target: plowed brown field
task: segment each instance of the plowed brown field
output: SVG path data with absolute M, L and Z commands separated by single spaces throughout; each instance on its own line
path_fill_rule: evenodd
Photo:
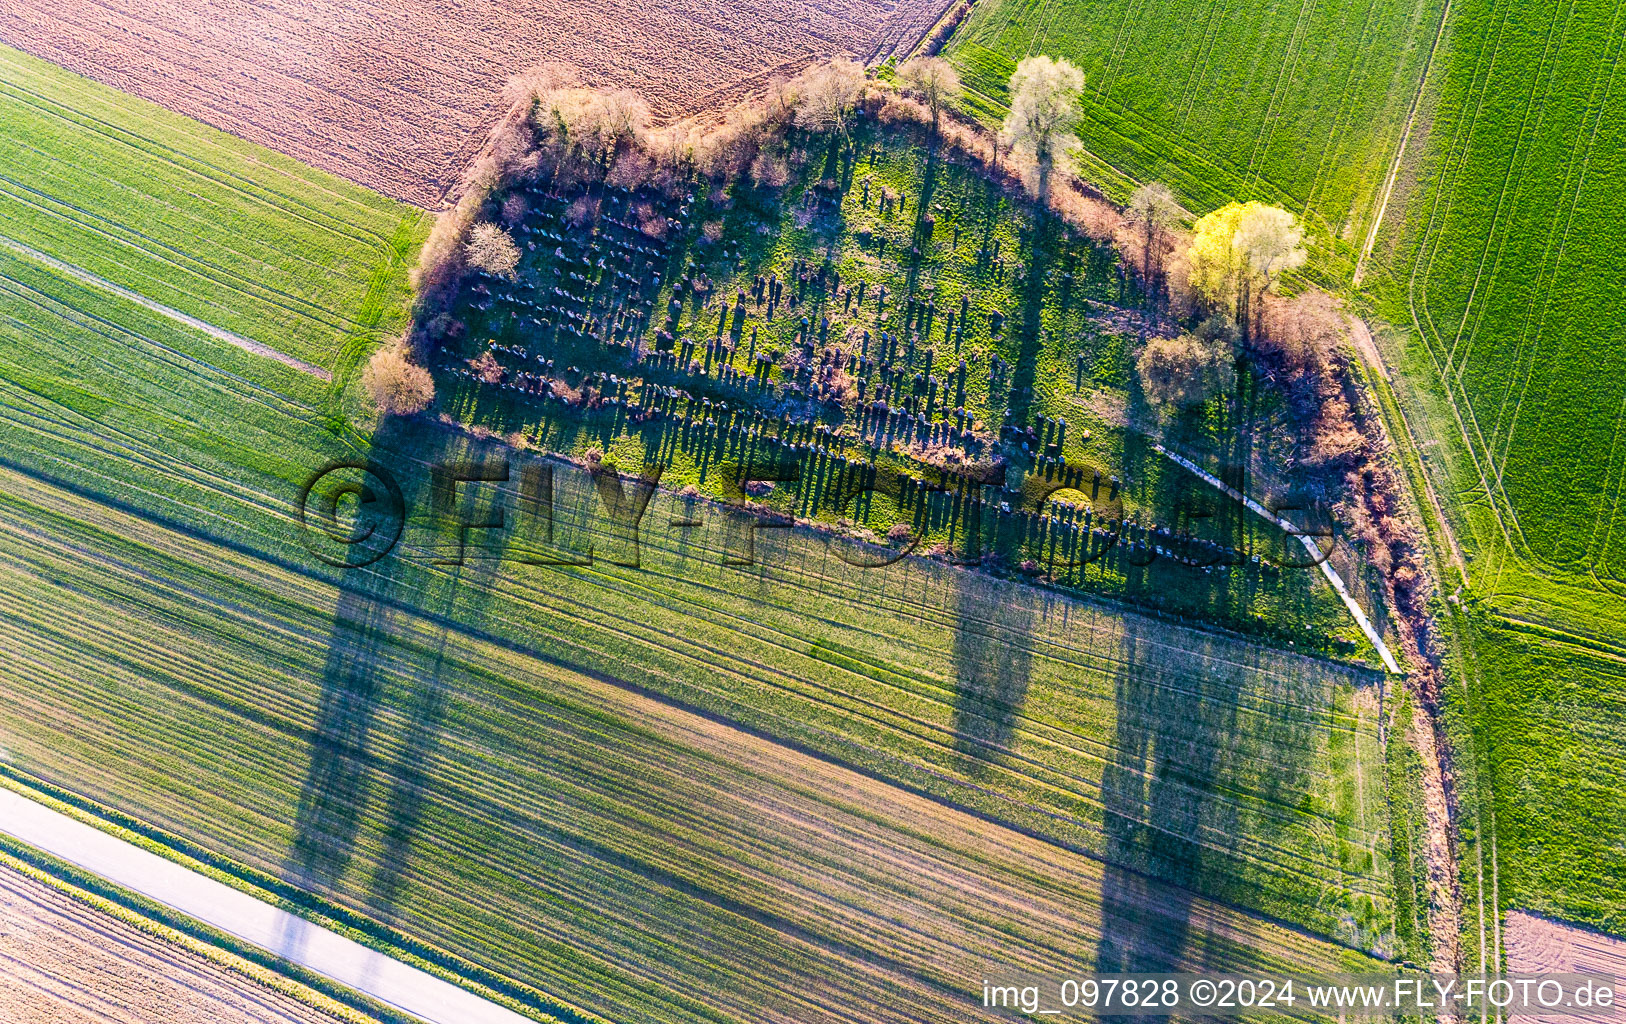
M 543 60 L 574 64 L 591 84 L 638 87 L 662 116 L 692 113 L 733 97 L 781 70 L 842 53 L 869 60 L 914 43 L 935 21 L 949 0 L 410 0 L 9 0 L 0 6 L 0 41 L 393 196 L 425 206 L 435 205 L 500 113 L 500 88 L 512 74 Z
M 22 1024 L 337 1024 L 337 1020 L 178 946 L 168 944 L 7 867 L 0 867 L 0 998 L 0 1021 Z

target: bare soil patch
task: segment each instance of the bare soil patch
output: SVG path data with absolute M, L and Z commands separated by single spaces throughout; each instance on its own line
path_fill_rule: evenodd
M 80 903 L 47 885 L 0 865 L 0 1021 L 35 1024 L 333 1024 L 335 1019 Z
M 1613 975 L 1618 979 L 1626 978 L 1626 942 L 1590 930 L 1577 927 L 1535 914 L 1515 910 L 1507 913 L 1504 923 L 1503 935 L 1508 969 L 1520 973 L 1556 973 L 1579 972 Z M 1528 1024 L 1538 1020 L 1547 1024 L 1598 1024 L 1610 1018 L 1600 1014 L 1588 1016 L 1513 1018 Z M 1626 997 L 1626 987 L 1616 980 L 1616 1004 Z
M 479 0 L 459 4 L 364 0 L 120 0 L 11 0 L 0 7 L 0 41 L 400 199 L 433 207 L 479 147 L 501 111 L 500 88 L 511 75 L 544 60 L 574 64 L 590 84 L 638 88 L 662 117 L 696 113 L 736 98 L 779 72 L 842 53 L 870 61 L 912 46 L 939 18 L 950 0 L 569 0 Z

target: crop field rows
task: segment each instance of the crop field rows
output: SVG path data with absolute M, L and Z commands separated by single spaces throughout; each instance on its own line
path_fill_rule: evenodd
M 503 110 L 500 92 L 509 77 L 543 61 L 573 65 L 593 84 L 642 90 L 661 115 L 694 114 L 740 98 L 774 72 L 792 73 L 810 62 L 845 52 L 864 60 L 909 47 L 935 23 L 947 0 L 751 0 L 721 8 L 695 0 L 650 0 L 630 7 L 601 0 L 565 4 L 554 0 L 475 5 L 456 11 L 376 0 L 360 4 L 326 0 L 288 0 L 231 12 L 207 0 L 136 0 L 113 7 L 91 1 L 19 0 L 0 9 L 0 41 L 399 199 L 432 209 L 462 172 Z
M 514 530 L 472 531 L 461 565 L 446 561 L 460 528 L 430 508 L 432 465 L 488 458 L 541 461 L 434 420 L 386 420 L 368 440 L 340 413 L 356 359 L 404 317 L 404 265 L 425 226 L 420 214 L 0 49 L 0 137 L 16 187 L 0 195 L 0 247 L 0 677 L 0 755 L 6 770 L 62 787 L 502 978 L 542 1009 L 622 1020 L 962 1020 L 976 1016 L 972 993 L 989 969 L 1369 969 L 1399 948 L 1384 722 L 1387 684 L 1374 673 L 917 559 L 861 571 L 813 530 L 757 530 L 752 565 L 724 565 L 739 543 L 719 505 L 663 492 L 645 512 L 635 568 L 586 471 L 556 461 L 553 547 L 598 552 L 590 566 L 520 566 L 530 540 L 511 485 L 462 488 L 462 513 L 507 508 Z M 365 458 L 401 484 L 405 532 L 394 554 L 348 572 L 320 563 L 301 534 L 299 492 L 322 465 Z M 66 271 L 66 265 L 335 372 L 336 387 Z M 876 185 L 917 169 L 880 165 Z
M 1425 345 L 1432 371 L 1447 392 L 1473 465 L 1466 486 L 1479 488 L 1489 501 L 1470 522 L 1482 549 L 1500 556 L 1504 549 L 1561 576 L 1600 577 L 1619 592 L 1626 583 L 1626 535 L 1620 508 L 1626 464 L 1626 352 L 1612 336 L 1625 310 L 1616 285 L 1626 261 L 1612 229 L 1624 212 L 1620 169 L 1613 159 L 1626 133 L 1626 82 L 1617 75 L 1623 36 L 1619 7 L 1582 1 L 1535 10 L 1510 4 L 1465 4 L 1436 122 L 1425 195 L 1410 215 L 1417 246 L 1406 273 L 1412 326 Z
M 6 863 L 0 863 L 0 954 L 8 968 L 0 980 L 0 1018 L 34 1024 L 144 1024 L 158 1018 L 178 1024 L 337 1024 L 337 1019 L 170 942 L 154 937 L 128 922 L 84 901 L 82 893 L 69 894 Z
M 384 916 L 477 891 L 507 892 L 509 924 L 482 907 L 448 908 L 450 930 L 421 919 L 409 927 L 490 965 L 521 973 L 494 949 L 535 925 L 535 892 L 508 882 L 430 884 L 418 872 L 471 870 L 463 843 L 486 843 L 494 820 L 515 812 L 488 780 L 525 778 L 512 793 L 557 792 L 515 766 L 537 753 L 525 731 L 550 677 L 614 679 L 622 700 L 670 699 L 808 754 L 821 766 L 958 819 L 1009 822 L 1022 841 L 1118 880 L 1106 887 L 1210 906 L 1193 895 L 1067 852 L 1043 838 L 1283 915 L 1314 907 L 1309 923 L 1360 945 L 1382 946 L 1389 926 L 1376 711 L 1359 707 L 1360 674 L 1050 597 L 1006 608 L 992 583 L 945 570 L 861 576 L 799 533 L 788 550 L 763 535 L 764 565 L 753 574 L 721 569 L 721 551 L 696 547 L 670 526 L 647 532 L 644 568 L 555 571 L 547 588 L 485 570 L 433 569 L 419 551 L 347 590 L 322 579 L 299 544 L 291 502 L 309 468 L 353 452 L 323 427 L 318 382 L 14 258 L 0 276 L 7 476 L 17 501 L 7 542 L 13 716 L 1 730 L 13 762 L 65 783 L 106 779 L 95 796 Z M 524 974 L 535 984 L 636 1002 L 656 979 L 718 969 L 739 951 L 678 963 L 649 934 L 697 926 L 694 905 L 670 893 L 629 900 L 625 936 L 649 949 L 647 975 L 629 982 L 600 961 L 567 979 Z M 454 746 L 495 760 L 456 767 L 445 791 L 409 780 L 412 798 L 392 797 L 414 742 L 433 763 Z M 1227 962 L 1263 955 L 1223 944 L 1174 913 L 1169 935 L 1191 934 L 1189 955 Z M 430 428 L 397 444 L 421 457 L 468 455 Z M 581 724 L 543 749 L 635 750 L 631 739 L 589 742 Z M 1095 943 L 1115 957 L 1143 956 L 1127 923 Z M 378 866 L 406 830 L 419 837 L 411 870 Z M 619 793 L 658 766 L 630 765 L 603 786 Z M 1023 694 L 1003 690 L 1009 663 L 1030 664 Z M 426 475 L 423 465 L 378 451 L 407 482 Z M 531 947 L 526 972 L 559 959 L 560 946 Z M 72 707 L 83 720 L 30 737 L 28 722 L 63 721 Z M 769 960 L 804 964 L 803 934 Z M 590 801 L 577 810 L 537 812 L 539 821 L 576 820 Z M 941 972 L 918 993 L 949 1001 Z M 348 716 L 377 698 L 380 709 L 361 727 Z M 679 902 L 670 920 L 633 912 Z M 576 889 L 577 914 L 605 902 Z M 493 740 L 518 728 L 519 755 Z M 390 826 L 393 813 L 418 814 L 410 828 Z M 668 876 L 656 876 L 681 893 L 698 883 Z M 49 351 L 81 353 L 70 362 L 41 361 Z M 427 702 L 432 724 L 409 724 Z M 367 793 L 359 808 L 334 794 Z M 718 806 L 711 792 L 684 806 Z M 1066 945 L 1054 956 L 1096 957 Z M 337 747 L 338 764 L 310 756 Z M 1186 667 L 1204 656 L 1217 672 Z
M 292 876 L 355 907 L 612 1018 L 822 1020 L 827 1012 L 890 1020 L 903 1004 L 932 1019 L 965 1018 L 967 981 L 992 964 L 1075 971 L 1096 962 L 1329 967 L 1362 961 L 1211 902 L 1012 832 L 895 787 L 489 641 L 366 592 L 336 588 L 313 594 L 309 578 L 220 552 L 202 569 L 206 546 L 7 472 L 7 625 L 8 671 L 29 682 L 6 697 L 6 732 L 13 762 L 49 776 L 99 780 L 89 793 L 270 872 Z M 493 601 L 458 588 L 444 604 Z M 112 540 L 139 528 L 152 547 Z M 801 1000 L 816 990 L 822 1009 Z M 279 666 L 275 684 L 260 668 Z
M 197 318 L 328 370 L 338 368 L 345 343 L 371 342 L 400 325 L 399 308 L 405 295 L 401 269 L 428 225 L 419 212 L 268 153 L 252 156 L 241 142 L 136 99 L 107 90 L 17 51 L 0 46 L 0 235 Z
M 1087 73 L 1081 172 L 1110 192 L 1126 195 L 1135 182 L 1159 179 L 1172 186 L 1188 206 L 1200 213 L 1229 200 L 1255 198 L 1301 211 L 1334 238 L 1356 240 L 1373 214 L 1374 193 L 1384 176 L 1443 8 L 1443 0 L 1375 0 L 1349 5 L 1194 2 L 1187 0 L 1117 0 L 1101 4 L 1077 0 L 984 0 L 955 35 L 946 53 L 965 73 L 971 111 L 985 120 L 1003 116 L 1007 76 L 1021 57 L 1041 53 L 1070 59 Z
M 1038 649 L 1026 705 L 1033 724 L 999 707 L 1009 695 L 994 694 L 995 706 L 981 713 L 954 692 L 977 676 L 954 665 L 974 656 L 959 646 L 987 644 L 996 652 L 1011 642 L 1000 628 L 985 640 L 943 627 L 994 600 L 995 589 L 971 598 L 959 592 L 968 587 L 987 589 L 998 585 L 954 570 L 917 568 L 867 571 L 853 569 L 815 540 L 808 545 L 819 556 L 802 578 L 753 580 L 735 569 L 723 570 L 721 548 L 700 549 L 658 518 L 650 520 L 643 568 L 619 572 L 609 569 L 550 575 L 546 592 L 516 585 L 504 613 L 515 616 L 511 636 L 544 638 L 569 660 L 613 673 L 626 657 L 626 643 L 648 644 L 647 662 L 675 675 L 648 683 L 716 709 L 731 707 L 743 682 L 739 667 L 721 677 L 735 677 L 726 689 L 709 682 L 725 667 L 717 652 L 727 650 L 749 667 L 747 639 L 762 645 L 751 674 L 785 693 L 777 713 L 763 718 L 764 727 L 783 730 L 824 720 L 835 730 L 889 727 L 916 738 L 907 747 L 913 784 L 931 788 L 936 774 L 946 770 L 963 777 L 990 772 L 976 787 L 1025 793 L 1038 808 L 997 811 L 1033 817 L 1023 825 L 1100 852 L 1100 826 L 1079 829 L 1039 812 L 1045 806 L 1065 807 L 1099 821 L 1103 809 L 1088 810 L 1087 793 L 1102 773 L 1101 755 L 1077 731 L 1075 702 L 1087 698 L 1101 709 L 1085 717 L 1111 721 L 1111 679 L 1129 668 L 1124 658 L 1146 659 L 1146 670 L 1129 673 L 1156 691 L 1154 667 L 1183 657 L 1176 645 L 1159 654 L 1144 638 L 1124 652 L 1110 631 L 1102 638 L 1056 639 Z M 262 397 L 256 404 L 258 424 L 245 415 L 235 437 L 190 437 L 181 449 L 174 435 L 161 445 L 148 422 L 131 421 L 116 439 L 102 436 L 106 429 L 69 410 L 49 407 L 38 390 L 8 398 L 7 419 L 26 432 L 11 451 L 46 454 L 36 465 L 59 480 L 69 475 L 52 450 L 70 451 L 76 479 L 102 494 L 132 493 L 133 499 L 169 519 L 188 521 L 286 558 L 310 559 L 298 545 L 290 501 L 307 470 L 297 463 L 300 442 L 313 467 L 341 453 L 308 410 Z M 1257 766 L 1232 766 L 1251 789 L 1287 782 L 1298 787 L 1287 797 L 1269 798 L 1267 787 L 1232 809 L 1220 798 L 1204 806 L 1226 820 L 1191 825 L 1223 847 L 1238 841 L 1236 821 L 1254 821 L 1263 833 L 1284 831 L 1297 855 L 1316 856 L 1317 827 L 1292 811 L 1314 779 L 1282 776 L 1283 765 L 1267 761 Z M 1259 729 L 1258 744 L 1268 744 L 1293 736 L 1317 749 L 1315 717 L 1284 726 L 1273 716 L 1296 716 L 1331 699 L 1325 691 L 1273 694 L 1277 686 L 1291 687 L 1292 672 L 1271 672 L 1266 690 L 1254 698 L 1271 714 L 1211 724 L 1248 735 Z M 1013 733 L 1011 765 L 996 770 L 959 749 L 958 732 L 1002 728 Z M 1276 837 L 1255 849 L 1220 850 L 1243 868 L 1254 861 L 1290 889 L 1307 883 L 1293 858 L 1272 850 Z M 213 376 L 212 367 L 182 368 L 155 385 L 146 400 L 187 407 L 185 375 Z M 806 600 L 845 608 L 845 617 L 866 624 L 848 635 L 824 621 L 807 620 Z M 1179 671 L 1170 678 L 1171 692 L 1200 700 L 1215 682 L 1199 672 Z M 898 618 L 908 613 L 928 640 L 917 647 L 897 635 Z M 1187 716 L 1163 725 L 1180 733 L 1161 744 L 1180 749 L 1194 741 Z M 809 651 L 798 638 L 822 633 L 851 646 Z M 1108 688 L 1081 691 L 1066 680 L 1081 667 Z M 409 490 L 427 475 L 423 467 L 404 462 L 399 469 Z M 1160 853 L 1155 849 L 1126 848 L 1119 857 L 1140 857 L 1155 871 Z M 940 576 L 921 599 L 905 588 L 927 572 Z M 772 595 L 783 591 L 785 620 L 768 629 Z M 1013 635 L 1030 637 L 1047 616 L 1031 611 Z M 33 334 L 64 337 L 73 329 L 64 319 Z M 232 466 L 253 451 L 277 453 L 248 468 Z M 1175 630 L 1193 649 L 1209 642 L 1199 633 Z M 431 436 L 402 447 L 419 453 L 436 450 Z M 11 351 L 24 362 L 33 354 L 21 334 Z M 200 409 L 223 392 L 203 390 L 191 407 Z M 143 354 L 137 348 L 129 356 L 134 377 Z M 1225 711 L 1241 695 L 1225 695 L 1217 711 Z M 853 715 L 874 725 L 842 726 Z M 144 390 L 124 384 L 128 402 Z M 93 395 L 85 381 L 68 393 Z M 770 530 L 760 543 L 769 552 L 775 542 Z M 1352 840 L 1355 848 L 1371 845 L 1369 836 Z M 1041 696 L 1055 705 L 1039 715 Z M 697 580 L 707 581 L 697 592 L 684 586 Z M 677 564 L 657 562 L 664 549 Z M 235 449 L 243 439 L 254 442 L 248 450 Z M 121 378 L 115 369 L 102 388 Z M 610 629 L 589 612 L 616 624 Z M 683 653 L 662 653 L 670 645 Z
M 1504 622 L 1475 629 L 1473 669 L 1474 702 L 1480 712 L 1472 719 L 1473 739 L 1486 777 L 1488 796 L 1482 819 L 1493 823 L 1496 891 L 1503 907 L 1530 910 L 1620 933 L 1626 922 L 1619 881 L 1626 869 L 1625 834 L 1619 812 L 1626 761 L 1620 754 L 1626 740 L 1626 655 L 1588 648 Z
M 1626 351 L 1615 337 L 1626 310 L 1618 286 L 1626 261 L 1616 228 L 1626 214 L 1626 181 L 1618 157 L 1626 130 L 1626 79 L 1619 74 L 1626 13 L 1615 3 L 1583 0 L 1533 7 L 1494 0 L 1455 0 L 1441 57 L 1429 85 L 1429 117 L 1406 160 L 1403 202 L 1390 210 L 1384 264 L 1370 291 L 1377 312 L 1400 329 L 1385 334 L 1409 426 L 1462 549 L 1470 587 L 1459 614 L 1465 679 L 1450 701 L 1459 743 L 1474 759 L 1464 794 L 1464 871 L 1489 911 L 1484 947 L 1495 955 L 1497 911 L 1531 910 L 1618 931 L 1626 913 L 1618 885 L 1622 764 L 1612 755 L 1626 736 L 1619 700 L 1622 627 L 1626 620 L 1626 544 L 1621 505 L 1626 485 Z

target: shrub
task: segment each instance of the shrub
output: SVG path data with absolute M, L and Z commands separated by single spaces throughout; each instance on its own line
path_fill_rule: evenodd
M 597 218 L 600 208 L 600 201 L 586 196 L 582 196 L 575 200 L 566 211 L 566 220 L 572 227 L 582 228 L 593 222 Z
M 523 195 L 515 194 L 506 199 L 501 208 L 500 219 L 506 227 L 512 229 L 522 223 L 527 212 L 527 205 Z
M 468 365 L 478 378 L 487 384 L 493 385 L 501 383 L 504 377 L 504 370 L 489 350 L 476 358 L 468 360 Z
M 791 175 L 790 167 L 784 157 L 760 152 L 750 166 L 750 174 L 754 183 L 762 188 L 777 189 L 784 187 L 789 182 Z

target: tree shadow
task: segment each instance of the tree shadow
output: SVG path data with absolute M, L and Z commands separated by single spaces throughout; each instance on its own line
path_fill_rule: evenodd
M 1180 646 L 1179 660 L 1173 662 L 1162 624 L 1130 620 L 1118 645 L 1114 695 L 1116 715 L 1112 757 L 1105 766 L 1101 786 L 1107 861 L 1102 894 L 1103 929 L 1096 953 L 1096 969 L 1105 973 L 1238 969 L 1230 943 L 1212 933 L 1196 916 L 1198 894 L 1272 914 L 1314 915 L 1316 882 L 1309 882 L 1296 845 L 1317 827 L 1306 812 L 1318 790 L 1314 717 L 1291 709 L 1301 703 L 1313 706 L 1325 681 L 1274 681 L 1271 688 L 1288 687 L 1286 709 L 1263 714 L 1246 708 L 1241 690 L 1257 683 L 1257 665 L 1237 663 L 1234 654 L 1209 659 L 1199 633 Z
M 941 571 L 941 581 L 953 589 L 952 646 L 952 675 L 955 686 L 953 724 L 956 748 L 973 759 L 973 775 L 986 773 L 985 763 L 997 762 L 1008 749 L 1032 679 L 1032 654 L 1029 642 L 1034 624 L 1034 609 L 1023 595 L 990 595 L 990 584 L 973 572 L 951 570 Z
M 1055 249 L 1061 228 L 1056 217 L 1040 212 L 1035 216 L 1022 290 L 1022 306 L 1020 316 L 1015 319 L 1017 326 L 1017 354 L 1013 361 L 1008 395 L 1009 423 L 1026 424 L 1031 414 L 1042 346 L 1042 316 L 1046 285 L 1055 257 Z
M 450 552 L 437 549 L 404 555 L 405 537 L 396 550 L 371 565 L 343 570 L 331 623 L 315 718 L 310 728 L 307 761 L 284 874 L 295 886 L 330 895 L 349 894 L 384 923 L 400 923 L 413 851 L 431 795 L 430 781 L 447 711 L 449 683 L 443 678 L 453 617 L 480 619 L 492 590 L 480 579 L 496 561 L 473 540 L 461 564 L 438 565 L 435 573 L 414 562 L 431 558 L 450 563 Z M 429 466 L 468 457 L 448 431 L 408 425 L 392 417 L 380 425 L 363 459 L 400 485 L 408 517 L 430 507 Z M 458 498 L 458 515 L 470 520 L 481 497 L 471 489 Z M 283 936 L 284 952 L 302 941 L 300 928 Z

